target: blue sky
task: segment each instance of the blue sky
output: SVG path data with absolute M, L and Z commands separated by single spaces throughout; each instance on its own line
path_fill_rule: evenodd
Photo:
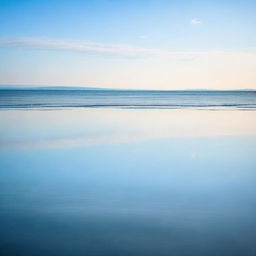
M 120 88 L 181 89 L 190 88 L 214 88 L 218 89 L 255 88 L 255 52 L 256 38 L 255 34 L 256 20 L 256 2 L 251 0 L 217 1 L 166 1 L 162 0 L 154 1 L 139 0 L 123 1 L 112 0 L 76 1 L 55 0 L 5 1 L 0 0 L 0 84 L 63 85 L 77 85 Z

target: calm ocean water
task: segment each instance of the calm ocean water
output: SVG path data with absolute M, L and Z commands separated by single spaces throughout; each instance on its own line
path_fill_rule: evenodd
M 255 156 L 256 140 L 256 117 L 254 92 L 177 92 L 85 91 L 7 91 L 1 90 L 0 98 L 0 255 L 7 256 L 168 256 L 196 256 L 200 255 L 215 256 L 256 256 L 256 160 Z M 211 111 L 211 108 L 221 109 L 221 111 Z
M 128 108 L 231 108 L 256 109 L 256 91 L 142 91 L 108 90 L 42 90 L 38 89 L 36 90 L 0 90 L 0 108 L 61 108 L 84 107 L 105 107 Z

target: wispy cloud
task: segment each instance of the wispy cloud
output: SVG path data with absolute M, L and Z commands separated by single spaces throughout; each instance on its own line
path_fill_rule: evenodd
M 145 35 L 139 35 L 138 38 L 142 39 L 146 39 L 148 37 Z
M 196 20 L 195 18 L 191 20 L 190 23 L 191 24 L 193 25 L 197 25 L 201 23 L 201 21 L 197 19 Z
M 179 58 L 188 58 L 207 54 L 207 52 L 186 52 L 172 51 L 157 49 L 146 48 L 127 45 L 101 43 L 83 40 L 69 40 L 44 38 L 30 37 L 18 37 L 12 38 L 0 37 L 0 47 L 24 48 L 31 49 L 55 50 L 64 51 L 73 51 L 77 52 L 97 54 L 104 55 L 121 56 L 128 57 L 143 57 L 166 56 L 171 56 Z

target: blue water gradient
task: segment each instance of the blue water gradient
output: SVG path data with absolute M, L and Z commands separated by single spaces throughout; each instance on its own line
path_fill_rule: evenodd
M 1 228 L 0 239 L 0 255 L 73 255 L 77 256 L 88 255 L 148 255 L 193 255 L 233 255 L 255 255 L 256 221 L 255 217 L 256 207 L 256 163 L 255 156 L 256 136 L 252 134 L 193 136 L 154 137 L 141 140 L 110 141 L 100 140 L 96 143 L 70 144 L 50 145 L 41 143 L 42 138 L 53 138 L 55 129 L 51 115 L 61 115 L 60 111 L 17 112 L 23 119 L 20 126 L 23 131 L 35 130 L 32 137 L 24 133 L 24 143 L 37 137 L 40 142 L 37 146 L 30 144 L 24 147 L 13 146 L 8 148 L 7 139 L 1 138 L 3 143 L 0 152 L 1 171 L 0 176 L 0 224 Z M 105 123 L 106 135 L 113 131 L 127 131 L 127 127 L 121 125 L 115 116 L 109 110 L 109 119 L 95 113 L 94 123 L 91 118 L 88 127 L 93 127 Z M 19 130 L 18 120 L 12 111 L 5 111 L 10 115 L 9 126 L 10 134 L 8 140 L 19 140 L 22 134 Z M 74 119 L 75 111 L 66 111 L 66 120 L 73 120 L 72 132 L 74 137 L 74 127 L 79 127 L 79 119 L 89 120 L 90 111 L 77 113 L 79 118 Z M 138 109 L 133 112 L 122 112 L 122 116 L 130 121 L 129 113 L 136 116 Z M 32 122 L 35 113 L 45 124 Z M 172 117 L 174 110 L 168 110 L 162 117 L 164 121 L 168 115 Z M 67 136 L 68 129 L 63 130 L 59 136 Z M 103 134 L 104 126 L 100 132 L 95 132 L 94 137 Z M 198 116 L 204 118 L 207 114 L 204 110 Z M 154 122 L 160 120 L 150 112 Z M 15 137 L 11 130 L 16 130 L 19 136 Z M 160 131 L 164 124 L 154 129 Z M 131 130 L 137 126 L 131 123 Z M 186 117 L 188 124 L 191 120 Z

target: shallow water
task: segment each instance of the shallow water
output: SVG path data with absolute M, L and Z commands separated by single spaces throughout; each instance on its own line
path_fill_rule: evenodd
M 256 111 L 227 111 L 172 110 L 83 109 L 69 110 L 0 110 L 0 160 L 1 164 L 0 179 L 0 255 L 75 255 L 128 255 L 194 255 L 255 255 L 256 219 L 256 161 L 255 157 L 256 137 Z

